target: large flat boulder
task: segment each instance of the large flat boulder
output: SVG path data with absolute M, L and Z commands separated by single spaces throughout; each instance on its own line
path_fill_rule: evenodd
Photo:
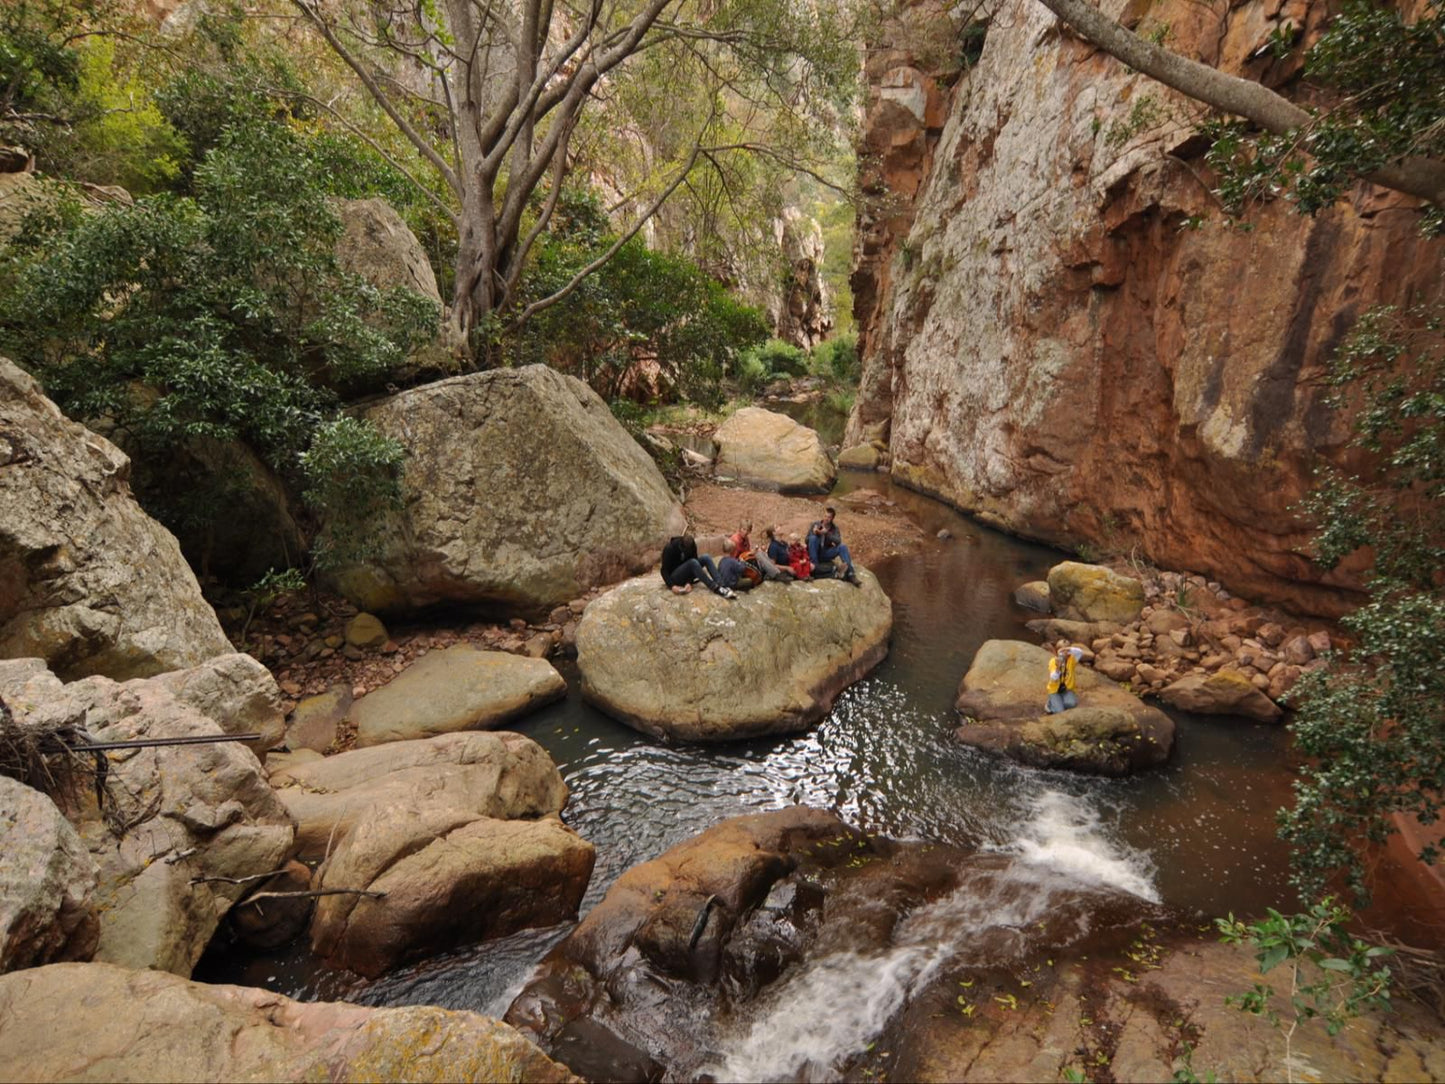
M 406 450 L 403 509 L 391 524 L 378 524 L 380 556 L 337 571 L 335 585 L 364 610 L 389 614 L 441 604 L 488 606 L 531 612 L 558 606 L 590 589 L 652 566 L 664 541 L 685 529 L 682 511 L 654 462 L 614 419 L 604 402 L 582 382 L 541 365 L 454 377 L 388 397 L 363 413 L 380 431 L 400 441 Z
M 1283 714 L 1282 709 L 1242 673 L 1231 669 L 1222 669 L 1210 674 L 1192 673 L 1165 687 L 1159 694 L 1160 698 L 1172 706 L 1187 711 L 1203 714 L 1217 714 L 1241 716 L 1263 722 L 1278 722 Z
M 459 731 L 497 728 L 564 696 L 566 681 L 548 661 L 463 645 L 427 653 L 385 685 L 354 702 L 349 715 L 357 727 L 356 744 L 359 748 Z
M 98 919 L 91 899 L 98 877 L 96 864 L 79 836 L 49 797 L 6 776 L 0 776 L 0 845 L 4 845 L 0 867 L 0 973 L 60 961 L 90 959 L 99 937 Z
M 135 749 L 109 755 L 104 808 L 97 807 L 92 780 L 82 772 L 74 785 L 55 797 L 97 865 L 98 883 L 92 898 L 100 921 L 96 959 L 132 967 L 161 969 L 188 976 L 227 910 L 247 888 L 233 881 L 278 869 L 291 856 L 295 837 L 294 822 L 267 782 L 255 754 L 240 745 L 231 742 Z M 98 741 L 223 735 L 226 726 L 177 693 L 173 675 L 118 683 L 98 676 L 63 685 L 39 660 L 0 661 L 0 693 L 21 726 L 44 730 L 81 725 Z M 213 706 L 232 702 L 223 696 L 210 699 Z
M 814 725 L 827 713 L 838 693 L 868 673 L 886 654 L 892 622 L 892 604 L 873 575 L 858 566 L 861 588 L 836 580 L 765 584 L 730 601 L 699 589 L 685 596 L 674 595 L 653 575 L 630 580 L 590 603 L 577 627 L 576 641 L 583 696 L 606 713 L 654 737 L 692 741 L 719 741 L 800 732 Z
M 320 887 L 360 888 L 384 894 L 384 899 L 341 894 L 320 899 L 312 928 L 312 950 L 335 965 L 374 977 L 409 959 L 536 926 L 548 926 L 574 918 L 589 881 L 595 858 L 594 848 L 553 816 L 535 820 L 504 820 L 478 816 L 471 810 L 441 807 L 422 799 L 379 805 L 345 837 L 318 872 Z
M 1119 574 L 1104 566 L 1069 561 L 1060 563 L 1049 570 L 1047 581 L 1051 606 L 1055 615 L 1065 620 L 1088 622 L 1114 622 L 1124 626 L 1138 618 L 1146 601 L 1142 583 L 1137 579 Z
M 108 440 L 65 418 L 27 373 L 0 357 L 0 658 L 42 657 L 65 680 L 98 674 L 121 680 L 195 665 L 232 650 L 173 536 L 135 503 L 129 484 L 130 460 Z
M 798 423 L 786 415 L 755 407 L 746 407 L 733 414 L 715 433 L 713 439 L 718 449 L 715 467 L 717 476 L 784 493 L 827 493 L 836 479 L 836 469 L 816 432 Z
M 562 1082 L 577 1079 L 506 1024 L 478 1014 L 422 1006 L 380 1009 L 342 1003 L 303 1003 L 260 989 L 195 983 L 168 974 L 96 964 L 57 964 L 0 977 L 0 1078 L 35 1081 L 191 1080 L 195 1081 L 450 1080 Z
M 269 776 L 278 797 L 297 822 L 298 846 L 303 857 L 320 858 L 373 809 L 397 803 L 468 812 L 472 818 L 516 819 L 537 818 L 560 813 L 568 793 L 559 771 L 543 749 L 529 738 L 510 732 L 463 732 L 351 751 L 331 757 L 292 761 Z
M 1148 706 L 1116 683 L 1080 665 L 1077 670 L 1076 685 L 1079 707 L 1052 716 L 1044 712 L 1050 652 L 1019 641 L 990 640 L 981 646 L 962 681 L 955 707 L 966 719 L 955 733 L 959 741 L 1036 767 L 1057 768 L 1107 775 L 1119 775 L 1164 763 L 1170 755 L 1175 729 L 1173 721 L 1160 710 Z

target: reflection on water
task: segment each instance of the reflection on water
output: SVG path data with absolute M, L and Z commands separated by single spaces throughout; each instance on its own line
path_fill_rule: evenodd
M 565 819 L 597 847 L 597 867 L 582 910 L 592 907 L 620 873 L 729 816 L 802 803 L 836 810 L 851 823 L 897 838 L 934 840 L 1019 855 L 1026 866 L 1084 887 L 1098 883 L 1210 915 L 1292 905 L 1284 879 L 1285 851 L 1274 835 L 1274 812 L 1288 797 L 1283 731 L 1236 720 L 1202 720 L 1179 715 L 1178 751 L 1168 767 L 1135 778 L 1112 780 L 1020 769 L 953 742 L 953 700 L 962 675 L 978 646 L 990 637 L 1031 638 L 1022 625 L 1031 616 L 1010 602 L 1016 584 L 1043 576 L 1059 554 L 982 529 L 933 501 L 889 486 L 886 477 L 845 475 L 842 486 L 882 488 L 931 535 L 946 527 L 954 539 L 879 564 L 875 571 L 894 602 L 895 626 L 890 655 L 870 677 L 844 693 L 822 726 L 799 737 L 716 747 L 664 747 L 582 704 L 575 670 L 564 667 L 569 697 L 524 721 L 518 728 L 547 748 L 572 789 Z M 207 960 L 197 977 L 267 986 L 300 997 L 350 998 L 372 1004 L 426 1003 L 499 1012 L 549 945 L 571 927 L 522 934 L 440 957 L 369 983 L 313 966 L 299 947 L 274 957 Z

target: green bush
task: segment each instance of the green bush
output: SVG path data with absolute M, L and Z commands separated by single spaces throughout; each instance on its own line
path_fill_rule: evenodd
M 836 381 L 857 382 L 861 369 L 857 349 L 856 335 L 839 335 L 818 344 L 814 347 L 811 358 L 811 369 L 813 373 Z
M 102 419 L 122 431 L 128 448 L 154 464 L 196 438 L 244 442 L 284 477 L 297 481 L 302 454 L 330 422 L 343 396 L 379 386 L 414 345 L 435 333 L 436 304 L 407 290 L 382 291 L 339 268 L 333 252 L 341 225 L 330 207 L 327 180 L 307 139 L 285 124 L 252 119 L 226 128 L 193 173 L 193 196 L 162 194 L 84 214 L 65 204 L 29 221 L 17 240 L 0 252 L 0 348 L 37 375 L 68 415 L 92 422 Z M 137 495 L 162 517 L 179 502 L 142 490 Z
M 773 373 L 760 351 L 755 348 L 745 351 L 740 355 L 734 370 L 734 379 L 739 390 L 747 394 L 754 394 L 773 377 Z
M 640 362 L 654 361 L 666 386 L 710 406 L 721 400 L 717 384 L 741 351 L 765 339 L 767 326 L 761 312 L 736 300 L 723 286 L 687 258 L 652 251 L 635 238 L 564 300 L 533 317 L 518 333 L 497 337 L 500 359 L 512 364 L 543 362 L 583 378 L 608 400 L 618 398 L 627 373 Z M 524 276 L 517 307 L 555 292 L 617 239 L 597 198 L 592 193 L 566 193 Z
M 808 372 L 808 356 L 803 350 L 787 342 L 776 339 L 770 339 L 758 349 L 758 354 L 772 376 L 802 376 Z

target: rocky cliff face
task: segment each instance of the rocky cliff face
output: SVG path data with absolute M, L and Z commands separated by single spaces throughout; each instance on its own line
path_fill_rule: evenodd
M 1409 304 L 1441 293 L 1442 245 L 1420 239 L 1408 200 L 1362 184 L 1348 203 L 1310 220 L 1277 203 L 1255 211 L 1248 231 L 1230 227 L 1209 191 L 1202 142 L 1192 132 L 1202 109 L 1075 38 L 1035 0 L 1005 0 L 967 31 L 924 4 L 912 6 L 867 59 L 872 95 L 866 119 L 858 263 L 853 282 L 866 367 L 846 444 L 885 436 L 895 477 L 1008 529 L 1056 543 L 1138 551 L 1159 564 L 1209 573 L 1235 590 L 1321 614 L 1339 614 L 1357 598 L 1352 569 L 1325 575 L 1303 555 L 1310 531 L 1289 510 L 1307 489 L 1317 456 L 1341 459 L 1346 431 L 1323 404 L 1323 373 L 1332 350 L 1360 311 L 1378 303 Z M 1325 7 L 1305 0 L 1247 0 L 1221 13 L 1181 0 L 1103 0 L 1104 11 L 1182 53 L 1278 87 L 1298 74 L 1291 63 L 1250 57 L 1282 21 L 1315 30 Z

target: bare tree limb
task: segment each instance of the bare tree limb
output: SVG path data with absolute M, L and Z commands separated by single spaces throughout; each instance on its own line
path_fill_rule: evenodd
M 1305 126 L 1312 120 L 1311 114 L 1263 85 L 1180 56 L 1137 35 L 1110 19 L 1086 0 L 1038 0 L 1080 36 L 1133 69 L 1143 73 L 1188 96 L 1226 112 L 1246 118 L 1273 134 L 1282 135 Z M 1365 175 L 1366 180 L 1445 207 L 1445 163 L 1429 158 L 1414 157 L 1393 163 Z
M 327 22 L 306 0 L 291 1 L 307 16 L 333 50 L 352 70 L 376 102 L 423 156 L 433 164 L 454 192 L 460 193 L 461 186 L 455 171 L 430 144 L 401 114 L 365 67 L 336 36 Z

